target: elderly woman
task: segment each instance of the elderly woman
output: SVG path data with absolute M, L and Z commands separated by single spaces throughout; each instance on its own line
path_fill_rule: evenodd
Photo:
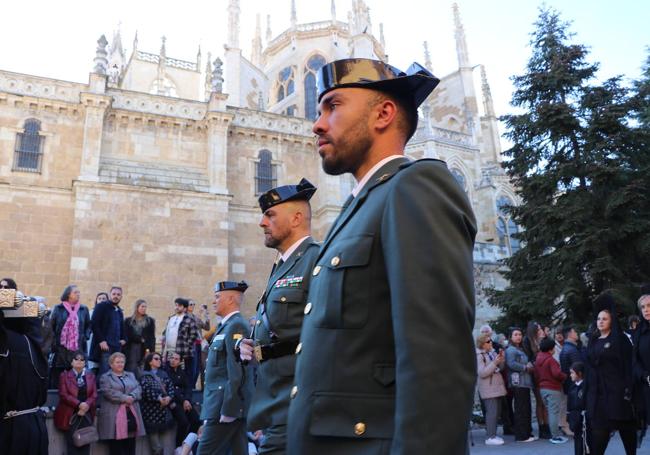
M 95 377 L 92 373 L 85 371 L 85 355 L 79 351 L 74 354 L 71 365 L 71 369 L 62 373 L 59 380 L 59 402 L 54 413 L 54 424 L 60 430 L 65 432 L 67 451 L 67 455 L 88 455 L 90 451 L 90 446 L 77 447 L 73 444 L 72 435 L 76 430 L 94 424 L 95 411 L 97 396 L 97 389 Z
M 145 429 L 140 410 L 139 402 L 142 396 L 142 391 L 140 385 L 132 373 L 125 371 L 125 355 L 117 351 L 109 357 L 109 371 L 102 375 L 100 379 L 100 406 L 97 425 L 100 439 L 108 442 L 110 455 L 135 455 L 135 437 L 145 435 Z
M 162 359 L 161 354 L 154 352 L 146 355 L 144 359 L 144 371 L 140 379 L 143 394 L 142 405 L 142 413 L 146 431 L 149 438 L 151 453 L 154 455 L 159 455 L 163 454 L 162 434 L 173 426 L 174 420 L 169 406 L 172 405 L 175 391 L 173 384 L 165 372 L 161 368 Z
M 492 347 L 492 341 L 488 334 L 482 334 L 477 337 L 476 346 L 478 381 L 478 389 L 480 398 L 483 400 L 486 411 L 485 416 L 486 422 L 487 438 L 485 442 L 486 445 L 500 445 L 504 444 L 504 440 L 496 435 L 497 431 L 497 423 L 502 397 L 506 395 L 506 391 L 503 379 L 500 370 L 504 367 L 505 361 L 505 357 L 503 351 L 496 353 Z
M 634 373 L 637 389 L 639 393 L 640 416 L 642 421 L 642 425 L 644 429 L 650 422 L 650 283 L 641 287 L 641 295 L 637 302 L 638 308 L 641 315 L 641 319 L 636 331 L 633 333 L 634 351 Z
M 61 303 L 55 306 L 50 317 L 50 322 L 53 334 L 52 350 L 54 354 L 53 366 L 51 374 L 51 388 L 58 388 L 58 380 L 62 371 L 69 368 L 72 362 L 75 352 L 84 350 L 91 331 L 89 309 L 80 303 L 80 291 L 76 285 L 71 284 L 65 288 L 61 296 Z
M 597 313 L 596 330 L 591 334 L 587 352 L 586 406 L 586 412 L 591 434 L 591 455 L 604 455 L 612 432 L 618 430 L 627 455 L 636 454 L 636 429 L 632 399 L 633 385 L 633 369 L 632 364 L 633 346 L 619 324 L 616 314 L 614 299 L 608 294 L 601 294 L 594 302 Z
M 144 357 L 155 349 L 155 320 L 147 314 L 147 302 L 142 299 L 138 299 L 134 304 L 133 315 L 125 319 L 124 328 L 126 343 L 124 347 L 124 351 L 127 357 L 127 363 L 126 370 L 135 373 L 139 378 L 141 365 Z

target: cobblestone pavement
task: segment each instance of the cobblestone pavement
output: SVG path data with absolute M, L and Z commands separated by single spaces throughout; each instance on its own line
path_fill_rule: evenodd
M 470 455 L 496 455 L 507 454 L 530 455 L 573 455 L 574 451 L 573 440 L 571 437 L 568 442 L 564 444 L 553 444 L 546 440 L 539 440 L 534 442 L 528 443 L 515 442 L 513 436 L 502 436 L 506 443 L 501 446 L 486 446 L 484 442 L 485 440 L 485 429 L 476 429 L 472 431 L 474 446 L 470 446 Z M 617 432 L 611 440 L 606 451 L 606 455 L 624 455 L 625 453 Z M 637 451 L 637 455 L 650 455 L 650 439 L 646 438 L 643 442 L 642 447 Z

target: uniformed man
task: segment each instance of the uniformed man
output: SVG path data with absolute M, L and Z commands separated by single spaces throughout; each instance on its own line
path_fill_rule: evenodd
M 209 349 L 205 373 L 205 385 L 202 409 L 200 418 L 204 421 L 204 429 L 200 439 L 198 451 L 199 455 L 218 455 L 222 454 L 247 455 L 246 416 L 252 393 L 253 379 L 248 367 L 241 364 L 235 354 L 234 349 L 236 342 L 248 334 L 248 323 L 240 313 L 243 295 L 248 286 L 245 282 L 222 281 L 216 284 L 214 305 L 216 313 L 223 318 L 218 326 Z
M 323 242 L 312 276 L 301 336 L 288 423 L 288 453 L 292 455 L 436 454 L 453 455 L 467 453 L 467 435 L 476 374 L 475 357 L 471 333 L 474 321 L 473 246 L 476 231 L 475 220 L 468 199 L 442 161 L 431 159 L 412 161 L 404 156 L 404 148 L 417 126 L 417 109 L 440 81 L 417 63 L 404 72 L 382 62 L 365 59 L 347 59 L 326 64 L 318 73 L 319 117 L 313 126 L 324 171 L 332 175 L 351 173 L 358 183 Z
M 299 340 L 310 278 L 319 247 L 311 237 L 311 209 L 309 201 L 317 188 L 303 178 L 298 185 L 287 185 L 272 189 L 258 197 L 262 215 L 260 224 L 265 236 L 265 246 L 276 249 L 280 256 L 274 265 L 265 290 L 258 304 L 256 322 L 252 339 L 243 340 L 240 347 L 242 360 L 258 362 L 257 383 L 248 417 L 248 428 L 252 431 L 264 429 L 264 437 L 259 454 L 286 454 L 286 424 L 295 364 L 295 352 L 300 349 Z

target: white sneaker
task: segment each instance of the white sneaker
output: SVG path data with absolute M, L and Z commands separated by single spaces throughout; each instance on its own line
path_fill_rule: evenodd
M 567 442 L 569 440 L 565 437 L 560 436 L 552 438 L 548 441 L 554 444 L 562 444 Z
M 533 442 L 537 440 L 538 440 L 538 438 L 533 436 L 530 436 L 530 437 L 524 440 L 520 440 L 516 442 L 523 442 L 527 443 L 529 442 Z
M 504 444 L 504 440 L 502 438 L 495 436 L 496 437 L 486 439 L 485 444 L 488 445 L 494 445 L 494 446 L 498 445 L 502 445 Z

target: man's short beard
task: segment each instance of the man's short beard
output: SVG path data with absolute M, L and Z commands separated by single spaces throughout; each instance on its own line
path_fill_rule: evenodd
M 361 166 L 366 159 L 372 143 L 369 129 L 367 125 L 368 112 L 357 123 L 346 131 L 336 142 L 331 144 L 337 152 L 331 160 L 322 159 L 322 167 L 325 173 L 332 175 L 338 175 L 346 173 L 355 173 L 357 169 Z
M 281 242 L 282 241 L 274 237 L 268 237 L 267 239 L 266 237 L 264 243 L 266 247 L 271 248 L 276 248 Z

